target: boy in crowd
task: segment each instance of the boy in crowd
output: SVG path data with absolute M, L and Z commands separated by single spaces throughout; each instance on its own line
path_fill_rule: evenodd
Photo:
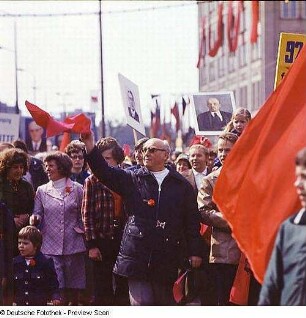
M 52 258 L 48 258 L 39 251 L 42 244 L 42 236 L 39 230 L 33 226 L 26 226 L 19 231 L 18 238 L 18 247 L 20 255 L 14 258 L 13 262 L 14 294 L 14 302 L 16 305 L 31 306 L 42 306 L 51 301 L 53 305 L 60 305 L 59 285 Z

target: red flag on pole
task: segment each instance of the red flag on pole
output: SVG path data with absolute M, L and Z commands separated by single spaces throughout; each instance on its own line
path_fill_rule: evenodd
M 227 158 L 216 184 L 213 197 L 232 229 L 233 235 L 249 261 L 257 279 L 262 283 L 274 242 L 276 233 L 281 222 L 299 209 L 299 201 L 293 184 L 295 179 L 295 166 L 294 162 L 296 154 L 300 149 L 306 146 L 306 91 L 305 87 L 306 79 L 306 45 L 304 47 L 283 80 L 259 111 L 255 118 L 251 121 Z
M 251 32 L 250 35 L 250 41 L 252 44 L 257 42 L 258 36 L 258 31 L 259 13 L 259 1 L 256 0 L 255 2 L 254 0 L 251 2 L 252 14 Z
M 180 121 L 179 108 L 177 103 L 175 102 L 174 106 L 171 108 L 171 112 L 175 118 L 176 122 L 175 128 L 176 126 L 176 131 L 177 133 L 180 128 Z
M 62 142 L 61 140 L 60 148 L 59 150 L 63 152 L 65 151 L 65 149 L 67 146 L 71 141 L 71 134 L 67 132 L 64 132 Z
M 153 102 L 155 103 L 154 108 L 155 112 L 151 111 L 151 122 L 150 137 L 158 137 L 159 131 L 161 127 L 160 112 L 160 95 L 151 95 Z

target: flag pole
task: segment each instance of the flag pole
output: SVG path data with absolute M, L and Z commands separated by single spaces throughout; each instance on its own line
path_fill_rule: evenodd
M 18 114 L 20 113 L 19 105 L 18 94 L 18 69 L 17 52 L 17 28 L 16 21 L 14 21 L 14 45 L 15 63 L 15 91 L 16 95 L 15 108 L 15 113 Z
M 133 129 L 134 143 L 135 145 L 138 140 L 137 135 L 137 134 L 135 129 Z
M 102 0 L 99 0 L 99 23 L 100 43 L 100 65 L 101 89 L 101 133 L 102 137 L 105 137 L 105 125 L 104 106 L 104 89 L 103 70 L 103 54 L 102 35 Z

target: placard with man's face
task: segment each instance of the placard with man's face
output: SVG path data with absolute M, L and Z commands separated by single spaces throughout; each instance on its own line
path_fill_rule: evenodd
M 122 99 L 128 125 L 129 125 L 134 129 L 144 135 L 145 135 L 145 129 L 141 113 L 138 86 L 125 77 L 121 74 L 118 74 L 119 81 L 121 90 Z
M 46 136 L 46 134 L 45 129 L 38 125 L 36 123 L 32 118 L 26 118 L 26 143 L 28 150 L 29 154 L 34 155 L 38 153 L 39 152 L 43 152 L 47 151 Z
M 233 112 L 236 107 L 234 97 L 233 91 L 228 91 L 226 92 L 209 92 L 199 93 L 191 95 L 191 104 L 195 121 L 195 131 L 197 135 L 219 135 L 224 129 L 231 119 Z

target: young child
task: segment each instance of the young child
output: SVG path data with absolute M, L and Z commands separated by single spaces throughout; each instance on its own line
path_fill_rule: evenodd
M 14 258 L 13 262 L 14 294 L 14 303 L 17 305 L 31 305 L 42 306 L 51 301 L 53 305 L 60 305 L 59 285 L 52 258 L 48 258 L 41 253 L 40 250 L 42 243 L 42 236 L 39 230 L 33 226 L 27 226 L 22 228 L 18 234 L 18 248 L 20 255 Z
M 235 110 L 230 121 L 227 125 L 224 130 L 226 132 L 231 132 L 236 134 L 240 136 L 250 120 L 251 120 L 251 114 L 248 109 L 240 107 Z

